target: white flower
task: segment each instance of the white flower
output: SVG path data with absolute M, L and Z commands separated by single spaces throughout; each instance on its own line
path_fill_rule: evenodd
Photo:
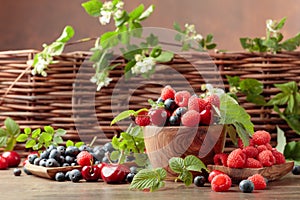
M 273 20 L 270 19 L 266 21 L 266 25 L 267 29 L 271 32 L 276 33 L 279 31 L 274 29 L 275 23 Z
M 196 25 L 190 24 L 192 25 L 186 24 L 185 23 L 185 27 L 188 33 L 194 33 L 195 34 L 196 33 L 195 26 Z
M 193 39 L 197 41 L 201 41 L 203 38 L 204 37 L 200 34 L 198 34 L 194 36 Z
M 138 62 L 139 62 L 143 60 L 143 56 L 140 54 L 136 54 L 135 57 L 135 61 Z
M 123 9 L 124 5 L 124 3 L 125 2 L 121 1 L 116 4 L 116 8 L 121 9 Z
M 109 85 L 109 84 L 112 80 L 112 78 L 106 77 L 105 76 L 104 80 L 102 80 L 99 82 L 98 82 L 97 86 L 98 84 L 97 89 L 98 92 L 104 85 L 105 87 Z
M 102 8 L 106 10 L 112 10 L 113 8 L 113 3 L 111 1 L 108 1 L 104 2 L 104 3 Z
M 135 74 L 147 73 L 148 71 L 152 70 L 152 69 L 155 64 L 155 62 L 153 58 L 151 57 L 145 57 L 145 58 L 137 62 L 135 66 L 131 68 L 132 73 Z
M 105 25 L 109 23 L 110 22 L 111 14 L 113 14 L 109 11 L 105 11 L 103 10 L 100 12 L 101 16 L 99 19 L 100 23 L 103 25 Z
M 117 19 L 118 19 L 122 18 L 124 11 L 120 10 L 118 10 L 114 13 L 114 17 Z

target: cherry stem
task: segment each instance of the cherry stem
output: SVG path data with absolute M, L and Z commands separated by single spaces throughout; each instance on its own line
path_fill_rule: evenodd
M 91 142 L 88 146 L 92 147 L 94 144 L 97 138 L 97 136 L 94 136 Z

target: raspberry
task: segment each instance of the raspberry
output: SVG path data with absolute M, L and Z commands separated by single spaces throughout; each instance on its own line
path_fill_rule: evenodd
M 242 149 L 242 150 L 246 155 L 248 158 L 255 158 L 258 154 L 259 153 L 257 149 L 258 148 L 256 148 L 252 146 L 248 146 Z
M 251 180 L 249 181 L 253 182 L 254 186 L 254 189 L 257 190 L 262 190 L 266 188 L 266 184 L 265 180 L 263 176 L 259 174 L 255 174 L 255 175 L 248 177 L 247 181 L 248 180 Z
M 266 143 L 268 144 L 265 144 L 268 150 L 272 150 L 274 148 L 270 145 L 272 144 Z
M 216 154 L 213 159 L 214 160 L 214 164 L 217 165 L 223 165 L 227 167 L 227 162 L 228 154 L 224 153 L 218 153 L 220 154 Z
M 163 100 L 170 99 L 168 98 L 174 99 L 175 97 L 175 93 L 176 93 L 174 89 L 169 85 L 168 85 L 164 87 L 161 92 L 161 99 Z
M 211 182 L 215 176 L 219 175 L 220 174 L 224 174 L 224 172 L 218 170 L 214 170 L 210 172 L 208 178 L 208 180 L 211 184 Z
M 258 159 L 262 164 L 264 167 L 268 167 L 272 166 L 275 162 L 275 158 L 270 150 L 265 150 L 259 153 L 257 159 L 258 157 Z
M 246 162 L 246 154 L 240 149 L 236 149 L 232 151 L 229 155 L 227 159 L 227 166 L 233 168 L 243 168 Z
M 92 165 L 93 161 L 93 156 L 87 151 L 82 151 L 77 155 L 76 160 L 77 158 L 77 163 L 82 166 L 87 166 Z
M 200 123 L 205 125 L 209 125 L 213 123 L 213 116 L 211 112 L 212 111 L 208 109 L 204 109 L 200 114 Z
M 190 94 L 188 91 L 179 91 L 181 92 L 177 92 L 175 95 L 175 100 L 176 104 L 180 107 L 186 107 L 188 106 L 188 102 L 191 95 Z
M 205 99 L 211 104 L 217 107 L 218 108 L 220 108 L 220 100 L 218 95 L 214 94 L 211 95 L 206 97 Z
M 203 99 L 198 97 L 195 95 L 194 95 L 190 97 L 188 103 L 188 110 L 194 110 L 199 112 L 203 111 L 206 107 L 208 103 L 207 101 Z
M 212 179 L 211 184 L 212 190 L 216 192 L 223 192 L 228 191 L 231 186 L 232 182 L 230 177 L 228 175 L 224 174 L 220 174 L 216 176 Z
M 256 147 L 259 153 L 265 150 L 269 150 L 268 149 L 266 145 L 260 145 Z
M 244 143 L 243 145 L 242 139 L 239 138 L 238 141 L 238 147 L 242 149 L 244 148 Z M 249 146 L 254 146 L 253 140 L 251 138 L 249 141 Z
M 261 131 L 256 131 L 253 135 L 252 137 L 254 144 L 259 145 L 261 145 L 269 143 L 271 139 L 271 137 L 270 133 L 266 131 L 260 130 Z
M 148 114 L 153 125 L 160 126 L 164 125 L 166 121 L 167 117 L 167 112 L 163 109 L 151 109 Z
M 135 123 L 140 126 L 146 126 L 150 124 L 150 118 L 147 111 L 142 111 L 140 112 L 139 112 L 135 119 Z
M 282 164 L 286 162 L 285 159 L 284 155 L 280 152 L 279 153 L 276 149 L 272 149 L 272 151 L 271 151 L 273 155 L 275 158 L 275 164 Z
M 200 118 L 200 113 L 196 112 L 198 111 L 192 110 L 187 111 L 184 115 L 183 115 L 181 119 L 182 123 L 184 126 L 193 127 L 199 124 Z
M 257 160 L 253 158 L 247 158 L 245 166 L 245 168 L 262 168 L 263 167 L 261 163 Z

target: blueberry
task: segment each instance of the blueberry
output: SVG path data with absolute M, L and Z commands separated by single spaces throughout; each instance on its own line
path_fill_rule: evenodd
M 78 165 L 77 162 L 73 162 L 72 164 L 71 162 L 71 166 L 75 166 Z
M 164 103 L 164 101 L 161 97 L 157 99 L 156 102 L 157 104 L 162 103 Z
M 41 159 L 39 162 L 39 166 L 47 167 L 46 166 L 47 159 Z
M 40 154 L 40 158 L 43 159 L 48 159 L 50 152 L 51 151 L 44 151 Z
M 134 173 L 128 173 L 126 177 L 126 182 L 131 183 L 135 175 Z
M 57 149 L 58 153 L 59 151 L 61 155 L 65 155 L 65 150 L 66 150 L 64 146 L 58 146 Z
M 180 107 L 175 110 L 175 114 L 179 117 L 180 117 L 186 113 L 187 112 L 187 108 L 185 107 Z
M 24 174 L 25 173 L 28 175 L 32 175 L 32 174 L 27 168 L 23 167 Z
M 248 180 L 242 180 L 239 184 L 239 188 L 242 192 L 247 193 L 251 193 L 254 189 L 254 185 L 252 181 Z
M 13 171 L 13 174 L 16 176 L 20 176 L 22 172 L 21 169 L 17 168 L 16 167 Z
M 300 175 L 300 166 L 295 165 L 292 170 L 292 174 L 296 175 Z
M 170 116 L 169 121 L 170 125 L 172 126 L 176 126 L 180 125 L 180 118 L 178 116 L 174 115 L 175 116 Z
M 57 149 L 53 149 L 50 151 L 49 158 L 52 158 L 58 161 L 59 160 L 61 155 L 60 153 Z
M 67 155 L 65 158 L 65 162 L 70 164 L 74 162 L 75 158 Z
M 107 142 L 109 143 L 104 144 L 103 148 L 106 152 L 110 152 L 110 153 L 115 150 L 113 147 L 112 143 L 111 142 Z
M 35 165 L 39 165 L 39 163 L 41 159 L 42 158 L 36 158 L 33 163 Z
M 174 100 L 169 98 L 170 99 L 165 100 L 164 105 L 166 110 L 173 111 L 178 107 Z
M 101 161 L 105 155 L 105 150 L 101 148 L 102 149 L 94 150 L 94 152 L 92 154 L 95 159 L 96 160 Z
M 34 160 L 39 157 L 37 156 L 39 155 L 34 154 L 30 154 L 28 157 L 28 161 L 30 164 L 34 164 Z
M 65 155 L 70 155 L 68 156 L 76 157 L 80 151 L 79 150 L 77 147 L 73 146 L 70 146 L 66 148 Z
M 63 162 L 62 167 L 67 167 L 71 165 L 68 163 L 64 163 Z
M 86 145 L 82 145 L 79 147 L 79 151 L 85 151 L 92 152 L 93 151 L 92 148 Z
M 64 162 L 65 164 L 65 157 L 61 155 L 58 160 L 58 162 L 62 165 Z
M 196 176 L 194 179 L 194 184 L 198 187 L 203 187 L 206 181 L 205 177 L 203 176 Z
M 65 181 L 65 174 L 62 172 L 57 172 L 55 175 L 55 180 L 61 182 Z
M 51 145 L 47 147 L 46 151 L 50 152 L 54 149 L 56 149 L 56 146 L 52 145 Z
M 130 172 L 134 174 L 137 174 L 138 171 L 136 166 L 131 166 L 130 168 Z
M 58 161 L 53 158 L 49 158 L 46 162 L 46 167 L 59 167 L 60 166 L 58 162 L 56 162 Z
M 65 180 L 70 181 L 70 172 L 72 171 L 67 171 L 65 174 Z
M 82 178 L 81 172 L 77 169 L 72 169 L 74 170 L 70 171 L 69 176 L 70 180 L 73 182 L 79 182 Z
M 102 163 L 110 163 L 109 159 L 106 157 L 105 156 L 102 160 Z

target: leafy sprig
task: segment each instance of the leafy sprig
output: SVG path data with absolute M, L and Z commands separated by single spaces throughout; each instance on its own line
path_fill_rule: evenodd
M 15 141 L 20 142 L 26 142 L 25 147 L 26 148 L 31 148 L 34 150 L 41 150 L 39 149 L 50 147 L 48 146 L 53 145 L 58 146 L 56 145 L 61 144 L 64 142 L 62 138 L 66 133 L 66 131 L 62 129 L 60 129 L 54 130 L 54 128 L 50 126 L 44 126 L 43 131 L 39 128 L 32 131 L 31 128 L 28 127 L 24 129 L 24 133 L 20 134 Z
M 259 37 L 253 38 L 254 39 L 248 37 L 242 38 L 240 38 L 240 42 L 243 48 L 251 52 L 267 52 L 276 53 L 280 52 L 284 50 L 288 51 L 292 51 L 296 49 L 300 46 L 300 33 L 299 33 L 295 36 L 284 41 L 283 40 L 283 34 L 280 32 L 284 25 L 286 20 L 286 18 L 282 18 L 278 23 L 276 20 L 270 20 L 270 19 L 266 21 L 266 35 L 265 37 L 257 38 Z
M 21 131 L 19 126 L 12 118 L 8 117 L 9 118 L 6 118 L 4 122 L 5 128 L 0 128 L 0 147 L 5 147 L 5 150 L 13 150 L 14 147 L 16 143 L 16 140 L 19 135 Z

